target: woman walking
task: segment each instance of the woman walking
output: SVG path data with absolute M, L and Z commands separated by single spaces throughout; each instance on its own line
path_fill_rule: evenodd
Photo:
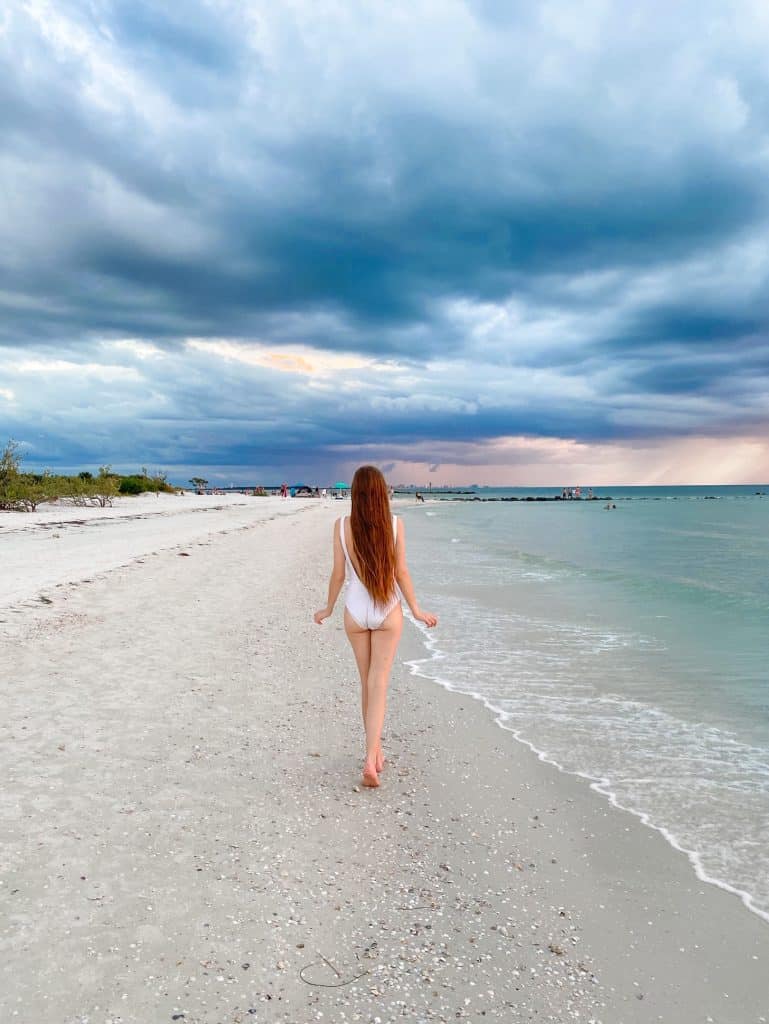
M 344 620 L 345 630 L 353 650 L 360 676 L 362 712 L 366 738 L 366 753 L 363 771 L 363 786 L 379 787 L 379 775 L 385 763 L 381 742 L 390 672 L 402 631 L 403 620 L 401 596 L 405 599 L 415 619 L 430 627 L 437 625 L 437 617 L 419 609 L 406 561 L 405 529 L 399 517 L 390 514 L 388 491 L 382 472 L 372 466 L 361 466 L 354 474 L 351 491 L 351 515 L 335 521 L 333 540 L 333 562 L 326 607 L 315 613 L 314 619 L 319 625 L 331 614 L 343 584 L 347 578 Z

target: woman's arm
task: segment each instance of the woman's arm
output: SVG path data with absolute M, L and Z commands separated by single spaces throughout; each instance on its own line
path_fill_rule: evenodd
M 428 612 L 424 612 L 419 608 L 410 574 L 407 566 L 406 553 L 405 526 L 399 516 L 397 521 L 396 550 L 395 554 L 396 564 L 395 573 L 396 581 L 415 619 L 430 627 L 434 627 L 438 621 L 437 616 Z
M 333 565 L 329 581 L 327 601 L 326 607 L 316 612 L 313 620 L 319 625 L 332 614 L 335 604 L 345 580 L 345 560 L 340 537 L 340 526 L 341 520 L 337 520 L 334 525 L 333 538 Z

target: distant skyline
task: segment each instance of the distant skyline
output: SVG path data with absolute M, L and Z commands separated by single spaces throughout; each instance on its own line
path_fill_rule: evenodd
M 395 482 L 542 486 L 767 482 L 769 468 L 769 5 L 755 0 L 631 4 L 439 0 L 341 5 L 320 0 L 267 5 L 197 0 L 176 6 L 140 0 L 10 0 L 0 16 L 0 196 L 0 440 L 19 439 L 27 466 L 64 471 L 109 463 L 122 472 L 146 465 L 181 481 L 200 474 L 214 483 L 347 480 L 358 463 L 372 460 Z

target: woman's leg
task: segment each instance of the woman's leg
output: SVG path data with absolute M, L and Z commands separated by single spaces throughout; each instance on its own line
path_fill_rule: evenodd
M 363 725 L 365 731 L 368 699 L 368 679 L 371 651 L 371 631 L 358 625 L 345 608 L 344 615 L 344 624 L 346 633 L 354 654 L 359 673 L 361 684 L 361 706 Z M 380 745 L 376 760 L 376 768 L 377 772 L 381 771 L 384 765 L 384 755 Z
M 365 727 L 367 700 L 367 691 L 366 684 L 369 670 L 371 647 L 371 631 L 360 627 L 345 608 L 344 615 L 344 624 L 346 633 L 354 654 L 361 682 L 361 699 L 363 722 Z
M 387 691 L 391 669 L 402 631 L 403 619 L 401 607 L 399 603 L 387 617 L 381 627 L 371 632 L 371 644 L 369 669 L 367 681 L 366 728 L 366 758 L 363 775 L 364 785 L 378 786 L 377 756 L 380 750 L 381 738 L 385 715 Z

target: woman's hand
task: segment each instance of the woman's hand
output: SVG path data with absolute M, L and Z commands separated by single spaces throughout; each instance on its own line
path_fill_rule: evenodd
M 330 616 L 332 610 L 327 607 L 322 609 L 315 612 L 314 616 L 314 620 L 316 624 L 322 624 L 324 620 Z
M 424 623 L 428 628 L 432 628 L 436 626 L 438 622 L 438 617 L 428 612 L 418 611 L 420 612 L 414 614 L 414 618 L 418 621 Z

